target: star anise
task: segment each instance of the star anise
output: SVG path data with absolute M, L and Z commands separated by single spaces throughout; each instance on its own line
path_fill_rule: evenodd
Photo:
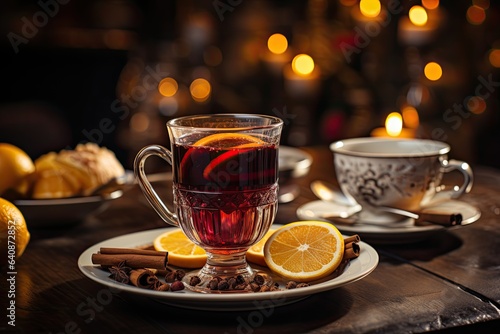
M 128 284 L 130 281 L 129 274 L 131 270 L 131 268 L 127 266 L 126 265 L 126 261 L 122 261 L 116 266 L 111 266 L 109 269 L 110 273 L 111 273 L 109 277 L 114 280 L 121 283 Z

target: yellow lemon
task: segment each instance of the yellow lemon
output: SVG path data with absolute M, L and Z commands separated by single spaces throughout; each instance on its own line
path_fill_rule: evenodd
M 155 250 L 160 251 L 168 252 L 168 263 L 172 265 L 184 268 L 200 268 L 206 263 L 207 257 L 206 252 L 187 238 L 181 229 L 174 229 L 163 233 L 156 237 L 153 243 Z
M 329 223 L 317 221 L 299 221 L 282 226 L 272 234 L 265 244 L 264 249 L 264 256 L 267 266 L 274 272 L 286 278 L 298 281 L 311 281 L 322 278 L 330 274 L 338 267 L 342 260 L 344 251 L 344 242 L 343 237 L 336 227 Z
M 12 189 L 25 196 L 28 191 L 30 184 L 30 176 L 34 173 L 35 169 L 34 163 L 27 153 L 18 147 L 7 143 L 0 143 L 0 196 L 6 191 Z
M 17 260 L 23 253 L 30 239 L 30 235 L 24 217 L 18 208 L 10 202 L 0 197 L 0 250 L 2 255 L 0 258 L 0 267 L 8 263 L 14 265 Z

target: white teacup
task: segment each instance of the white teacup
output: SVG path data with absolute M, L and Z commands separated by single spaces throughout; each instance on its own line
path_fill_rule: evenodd
M 331 143 L 330 148 L 333 153 L 337 179 L 344 194 L 361 205 L 364 210 L 376 215 L 384 214 L 377 210 L 377 206 L 392 207 L 407 210 L 417 210 L 431 201 L 456 198 L 467 192 L 472 188 L 473 178 L 472 170 L 466 162 L 455 160 L 447 160 L 450 146 L 443 142 L 421 139 L 362 138 L 353 138 Z M 464 178 L 463 184 L 448 190 L 441 184 L 443 174 L 457 169 L 463 174 Z M 388 221 L 393 221 L 398 218 L 390 215 Z

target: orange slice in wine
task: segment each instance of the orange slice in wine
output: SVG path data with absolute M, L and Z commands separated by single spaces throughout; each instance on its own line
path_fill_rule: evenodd
M 237 133 L 216 133 L 202 138 L 193 144 L 193 146 L 206 146 L 220 148 L 241 148 L 261 146 L 265 144 L 265 142 L 258 138 L 247 134 Z
M 236 149 L 248 149 L 265 145 L 264 141 L 256 137 L 247 134 L 237 133 L 216 133 L 200 139 L 191 146 L 196 147 L 213 147 L 215 148 L 230 149 L 211 161 L 203 170 L 203 177 L 206 179 L 210 179 L 210 175 L 215 168 L 229 159 L 242 152 Z M 191 155 L 192 149 L 190 149 L 184 156 L 181 162 L 181 166 L 185 166 L 186 162 Z

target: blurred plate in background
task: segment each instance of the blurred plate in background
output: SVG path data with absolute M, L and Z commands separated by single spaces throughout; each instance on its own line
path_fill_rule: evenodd
M 293 201 L 299 194 L 299 187 L 294 183 L 294 179 L 304 176 L 309 172 L 312 161 L 312 157 L 306 152 L 300 149 L 286 146 L 279 146 L 279 186 L 280 184 L 279 199 L 279 203 L 285 203 Z
M 60 227 L 74 224 L 83 220 L 86 215 L 96 210 L 104 203 L 121 197 L 123 194 L 123 190 L 116 190 L 110 193 L 100 196 L 92 196 L 54 199 L 37 199 L 17 200 L 13 202 L 19 209 L 30 227 Z

